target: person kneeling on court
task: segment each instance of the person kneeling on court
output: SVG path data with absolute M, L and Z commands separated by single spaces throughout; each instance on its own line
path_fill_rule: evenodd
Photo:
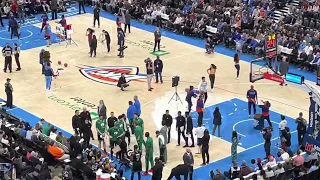
M 188 178 L 188 174 L 189 170 L 187 166 L 183 164 L 181 164 L 172 169 L 170 175 L 167 180 L 171 180 L 174 176 L 177 180 L 181 180 L 180 176 L 182 175 L 184 176 L 184 180 L 187 180 Z
M 69 154 L 65 154 L 64 150 L 60 149 L 62 148 L 57 147 L 54 141 L 51 141 L 48 147 L 48 149 L 47 149 L 50 154 L 56 159 L 61 160 L 70 159 L 70 155 Z
M 121 88 L 122 91 L 124 91 L 124 88 L 128 87 L 129 85 L 127 81 L 126 80 L 125 75 L 126 74 L 122 73 L 120 78 L 119 78 L 117 86 Z

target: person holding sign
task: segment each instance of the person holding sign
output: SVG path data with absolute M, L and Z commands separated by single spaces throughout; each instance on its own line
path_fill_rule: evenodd
M 255 90 L 253 85 L 251 85 L 251 87 L 247 92 L 248 106 L 249 118 L 251 118 L 251 109 L 253 106 L 254 116 L 256 113 L 256 105 L 258 101 L 257 91 Z

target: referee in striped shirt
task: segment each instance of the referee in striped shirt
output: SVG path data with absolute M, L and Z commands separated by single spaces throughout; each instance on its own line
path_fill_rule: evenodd
M 14 48 L 13 52 L 15 59 L 17 67 L 16 71 L 20 71 L 21 69 L 19 58 L 20 56 L 20 48 L 17 43 L 14 43 Z
M 6 74 L 7 68 L 8 68 L 11 74 L 12 70 L 12 52 L 13 54 L 11 46 L 10 46 L 8 42 L 5 47 L 2 50 L 2 52 L 5 57 L 4 68 L 3 70 Z

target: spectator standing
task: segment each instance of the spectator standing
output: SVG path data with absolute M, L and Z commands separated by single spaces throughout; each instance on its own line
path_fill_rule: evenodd
M 134 98 L 134 105 L 136 109 L 136 113 L 138 116 L 139 118 L 141 114 L 141 105 L 137 95 L 135 95 Z
M 159 56 L 157 56 L 157 58 L 154 62 L 154 66 L 155 70 L 154 68 L 156 80 L 155 84 L 156 83 L 157 83 L 159 82 L 159 78 L 160 78 L 160 82 L 162 83 L 163 83 L 162 77 L 163 63 Z
M 279 84 L 282 86 L 284 85 L 287 86 L 286 80 L 285 80 L 287 72 L 288 74 L 289 68 L 289 64 L 286 60 L 286 57 L 283 57 L 282 61 L 280 63 L 280 69 L 279 67 L 280 74 L 283 78 L 283 83 Z
M 84 0 L 78 0 L 79 6 L 79 14 L 81 14 L 81 7 L 84 14 L 85 13 L 86 13 L 84 6 Z
M 170 143 L 171 133 L 172 117 L 169 113 L 169 109 L 168 111 L 167 109 L 165 114 L 163 114 L 162 119 L 163 124 L 166 126 L 167 126 L 168 130 L 167 128 L 167 141 L 168 145 Z
M 80 129 L 82 128 L 81 117 L 78 115 L 80 114 L 78 109 L 77 111 L 76 109 L 75 114 L 72 118 L 72 126 L 75 133 L 80 134 Z
M 239 142 L 238 136 L 236 135 L 238 135 L 236 131 L 233 131 L 232 134 L 232 140 L 231 151 L 231 155 L 232 161 L 237 161 L 237 146 Z
M 131 16 L 129 12 L 129 10 L 126 10 L 124 17 L 125 21 L 124 33 L 126 33 L 127 28 L 128 26 L 128 32 L 131 33 L 130 27 L 131 21 Z
M 184 118 L 181 114 L 181 111 L 178 111 L 178 115 L 176 119 L 176 128 L 178 135 L 178 142 L 177 146 L 180 146 L 180 137 L 181 135 L 184 139 L 186 143 L 187 141 L 186 142 L 185 131 L 185 127 L 186 123 L 185 116 Z M 183 147 L 187 147 L 187 143 L 186 145 Z
M 186 113 L 185 111 L 186 124 L 187 128 L 186 126 L 186 146 L 189 147 L 188 145 L 188 138 L 190 135 L 190 137 L 192 141 L 192 145 L 190 147 L 195 147 L 194 144 L 193 129 L 193 121 L 188 111 Z
M 9 108 L 13 108 L 13 104 L 12 101 L 13 103 L 13 98 L 12 91 L 13 93 L 13 88 L 10 82 L 11 82 L 11 79 L 9 78 L 6 79 L 5 87 L 6 97 L 7 95 L 6 106 Z
M 204 165 L 209 164 L 209 147 L 210 137 L 209 132 L 207 129 L 204 131 L 204 135 L 202 139 L 202 146 L 201 151 L 203 163 L 201 164 Z M 207 160 L 205 162 L 205 158 L 206 156 Z
M 157 47 L 158 47 L 158 51 L 160 51 L 160 47 L 161 37 L 161 33 L 158 27 L 156 27 L 156 29 L 154 33 L 155 43 L 154 44 L 154 48 L 153 52 L 155 52 L 156 48 Z
M 58 0 L 51 0 L 51 10 L 52 16 L 51 20 L 54 20 L 58 18 L 57 15 L 58 3 L 57 5 L 58 1 L 57 3 Z
M 190 148 L 187 148 L 186 151 L 183 156 L 184 165 L 186 165 L 188 169 L 189 173 L 189 180 L 192 180 L 193 178 L 193 174 L 194 158 Z
M 98 28 L 100 28 L 100 10 L 101 12 L 99 5 L 97 4 L 96 6 L 95 4 L 94 13 L 93 27 L 95 27 L 96 21 L 98 22 Z
M 93 57 L 96 57 L 97 41 L 97 39 L 95 35 L 93 35 L 93 37 L 91 41 L 90 42 L 90 59 L 92 56 L 93 54 Z
M 107 109 L 105 105 L 103 100 L 100 100 L 99 103 L 98 109 L 97 109 L 99 117 L 101 116 L 105 119 L 107 119 L 107 114 L 106 116 L 107 112 Z
M 213 123 L 214 125 L 212 133 L 213 137 L 215 134 L 216 128 L 218 128 L 218 137 L 221 137 L 220 129 L 222 122 L 222 118 L 221 114 L 219 110 L 219 107 L 216 107 L 214 112 L 213 115 Z
M 208 84 L 206 80 L 205 81 L 205 77 L 202 77 L 200 82 L 198 86 L 198 89 L 201 95 L 202 93 L 204 96 L 204 104 L 206 103 L 208 96 L 207 90 Z

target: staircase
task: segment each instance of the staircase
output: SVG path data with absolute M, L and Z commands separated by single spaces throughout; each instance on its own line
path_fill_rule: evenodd
M 283 13 L 284 17 L 285 16 L 289 13 L 289 5 L 291 5 L 291 4 L 295 6 L 299 7 L 299 0 L 293 0 L 291 3 L 287 4 L 286 5 L 286 6 L 281 9 L 279 9 L 275 10 L 272 18 L 275 22 L 279 22 L 279 20 Z

